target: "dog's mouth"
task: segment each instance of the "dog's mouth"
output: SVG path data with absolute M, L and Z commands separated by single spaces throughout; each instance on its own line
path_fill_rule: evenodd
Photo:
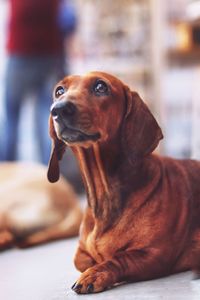
M 79 143 L 89 141 L 93 141 L 93 142 L 97 141 L 100 137 L 100 133 L 95 133 L 89 134 L 84 132 L 79 129 L 73 127 L 65 126 L 61 131 L 59 135 L 62 140 L 70 144 L 71 143 Z

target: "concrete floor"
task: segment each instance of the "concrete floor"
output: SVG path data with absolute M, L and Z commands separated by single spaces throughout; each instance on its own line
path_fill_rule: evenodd
M 192 273 L 190 272 L 180 274 L 157 280 L 132 284 L 127 284 L 102 293 L 89 295 L 76 295 L 70 288 L 79 275 L 73 264 L 73 256 L 79 239 L 76 238 L 65 241 L 61 241 L 25 250 L 14 249 L 0 254 L 0 300 L 50 300 L 81 299 L 108 300 L 112 299 L 123 300 L 130 300 L 128 299 L 139 300 L 196 300 L 200 300 L 200 280 L 192 280 Z

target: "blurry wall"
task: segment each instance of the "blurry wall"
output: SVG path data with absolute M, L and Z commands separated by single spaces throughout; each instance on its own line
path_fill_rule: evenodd
M 181 0 L 123 0 L 100 0 L 95 1 L 89 0 L 75 0 L 77 7 L 79 22 L 77 33 L 73 41 L 73 45 L 70 51 L 70 64 L 71 72 L 80 74 L 94 69 L 108 71 L 118 76 L 133 88 L 137 90 L 148 103 L 161 124 L 165 137 L 160 148 L 163 154 L 179 157 L 188 157 L 192 155 L 198 157 L 200 150 L 200 143 L 198 138 L 199 100 L 198 86 L 200 54 L 198 12 L 194 17 L 191 13 L 191 4 L 195 1 Z M 5 58 L 4 42 L 5 38 L 7 11 L 7 1 L 0 1 L 0 53 L 1 57 L 0 74 L 0 93 L 3 94 L 3 74 Z M 27 136 L 20 140 L 20 159 L 37 159 L 37 150 L 31 142 L 31 135 Z M 3 121 L 3 99 L 0 103 L 0 120 Z M 23 152 L 23 145 L 26 141 L 29 146 L 28 154 Z M 29 122 L 30 131 L 31 133 L 31 122 Z M 32 108 L 29 106 L 26 113 Z
M 198 21 L 200 8 L 191 6 L 200 3 L 200 1 L 178 0 L 140 0 L 110 1 L 104 0 L 95 2 L 90 0 L 83 1 L 77 0 L 80 14 L 80 22 L 77 37 L 77 54 L 73 63 L 74 71 L 79 73 L 94 69 L 106 70 L 118 76 L 134 89 L 138 90 L 142 97 L 148 103 L 161 124 L 165 138 L 162 142 L 160 149 L 163 154 L 179 157 L 200 157 L 200 142 L 198 138 L 198 120 L 200 116 L 197 111 L 197 105 L 200 101 L 198 94 L 198 80 L 200 56 L 199 37 L 199 30 L 200 26 Z

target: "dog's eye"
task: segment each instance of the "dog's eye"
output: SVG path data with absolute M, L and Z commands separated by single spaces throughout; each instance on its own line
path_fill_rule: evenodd
M 62 86 L 58 86 L 55 91 L 55 95 L 57 98 L 63 94 L 65 93 L 65 91 L 63 87 Z
M 108 92 L 108 88 L 107 84 L 103 81 L 101 80 L 99 80 L 95 83 L 94 88 L 94 92 L 98 95 L 106 94 Z

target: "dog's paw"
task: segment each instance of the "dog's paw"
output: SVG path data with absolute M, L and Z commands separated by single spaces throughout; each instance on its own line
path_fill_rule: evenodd
M 98 270 L 98 267 L 95 266 L 88 269 L 81 275 L 77 282 L 76 281 L 72 287 L 72 290 L 79 294 L 94 293 L 103 291 L 112 285 L 112 279 L 111 281 L 112 276 L 110 276 L 109 272 L 105 270 Z

